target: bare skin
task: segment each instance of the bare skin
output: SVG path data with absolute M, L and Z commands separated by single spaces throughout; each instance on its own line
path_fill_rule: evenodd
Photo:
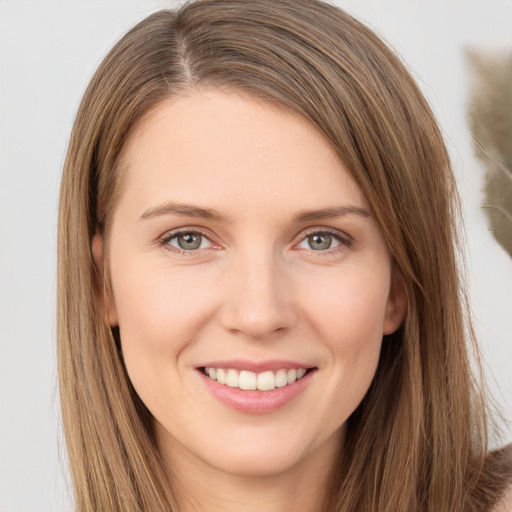
M 494 512 L 512 512 L 512 486 L 510 486 L 505 494 L 496 507 L 495 506 Z
M 164 459 L 171 463 L 166 467 L 171 478 L 179 480 L 181 487 L 185 490 L 180 505 L 180 510 L 187 512 L 222 512 L 226 511 L 253 512 L 256 507 L 262 510 L 274 512 L 321 512 L 326 487 L 329 483 L 330 471 L 337 453 L 331 450 L 333 445 L 328 441 L 324 447 L 310 457 L 305 458 L 295 467 L 280 474 L 274 474 L 253 477 L 222 472 L 198 459 L 192 460 L 173 445 L 173 450 Z M 338 442 L 341 446 L 341 437 Z
M 153 416 L 156 439 L 171 478 L 178 481 L 184 497 L 181 511 L 318 511 L 343 435 L 346 422 L 364 396 L 375 374 L 383 335 L 396 331 L 405 313 L 405 296 L 399 280 L 394 278 L 389 251 L 365 197 L 322 136 L 298 116 L 244 96 L 203 89 L 169 99 L 148 116 L 129 139 L 124 155 L 124 181 L 121 197 L 113 217 L 108 258 L 113 290 L 109 312 L 110 325 L 119 325 L 124 359 L 133 386 Z M 207 369 L 230 370 L 237 378 L 279 369 L 305 370 L 305 375 L 270 390 L 246 390 L 209 376 Z M 95 254 L 102 254 L 101 242 L 95 238 Z

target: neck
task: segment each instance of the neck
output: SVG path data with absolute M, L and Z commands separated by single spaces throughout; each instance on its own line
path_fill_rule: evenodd
M 170 459 L 171 453 L 164 448 L 163 454 L 169 476 L 177 489 L 180 512 L 252 512 L 256 510 L 265 510 L 265 512 L 321 512 L 325 496 L 335 466 L 341 443 L 339 432 L 336 439 L 329 439 L 313 453 L 282 473 L 266 475 L 243 475 L 227 473 L 212 466 L 199 459 L 191 460 L 190 453 L 180 453 L 183 447 L 177 447 L 173 442 L 171 463 Z

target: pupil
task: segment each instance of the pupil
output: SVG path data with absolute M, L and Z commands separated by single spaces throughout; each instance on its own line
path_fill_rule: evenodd
M 323 233 L 325 234 L 315 234 L 308 237 L 308 242 L 311 248 L 315 250 L 324 250 L 329 249 L 331 245 L 332 239 L 331 235 Z
M 201 235 L 193 233 L 187 233 L 178 236 L 178 245 L 183 249 L 187 250 L 198 249 L 201 244 Z

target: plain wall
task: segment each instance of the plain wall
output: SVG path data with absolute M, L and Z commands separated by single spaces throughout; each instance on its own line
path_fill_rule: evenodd
M 131 26 L 153 11 L 177 3 L 152 0 L 81 1 L 71 0 L 0 0 L 0 512 L 71 511 L 65 455 L 60 434 L 55 359 L 55 269 L 56 222 L 59 180 L 70 130 L 82 94 L 94 70 L 113 43 Z M 467 46 L 488 49 L 512 49 L 512 3 L 507 0 L 338 0 L 337 4 L 366 21 L 401 53 L 432 105 L 442 125 L 451 153 L 464 204 L 470 267 L 468 273 L 477 331 L 488 368 L 491 391 L 502 408 L 505 420 L 512 421 L 512 260 L 491 236 L 481 209 L 483 166 L 473 155 L 465 113 L 470 77 L 462 49 Z M 512 440 L 510 424 L 504 421 L 508 439 Z

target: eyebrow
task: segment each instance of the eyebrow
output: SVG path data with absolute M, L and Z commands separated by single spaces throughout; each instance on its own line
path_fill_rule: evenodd
M 293 217 L 292 222 L 295 223 L 300 223 L 322 219 L 327 219 L 346 216 L 349 215 L 357 215 L 363 217 L 370 217 L 369 211 L 361 207 L 349 205 L 345 205 L 343 206 L 337 206 L 316 210 L 305 210 L 298 213 Z
M 194 205 L 176 202 L 167 202 L 160 205 L 147 209 L 141 216 L 139 220 L 143 220 L 165 215 L 176 215 L 186 217 L 202 218 L 211 220 L 222 221 L 227 221 L 227 217 L 217 210 L 209 208 L 205 208 Z M 349 215 L 357 215 L 363 217 L 370 217 L 370 213 L 365 209 L 360 207 L 348 205 L 301 211 L 292 217 L 292 223 L 301 223 L 315 220 L 341 217 Z
M 198 206 L 176 202 L 167 202 L 148 209 L 142 214 L 139 220 L 149 219 L 155 217 L 169 214 L 187 217 L 203 218 L 212 220 L 225 221 L 226 217 L 217 210 L 209 208 L 203 208 Z

